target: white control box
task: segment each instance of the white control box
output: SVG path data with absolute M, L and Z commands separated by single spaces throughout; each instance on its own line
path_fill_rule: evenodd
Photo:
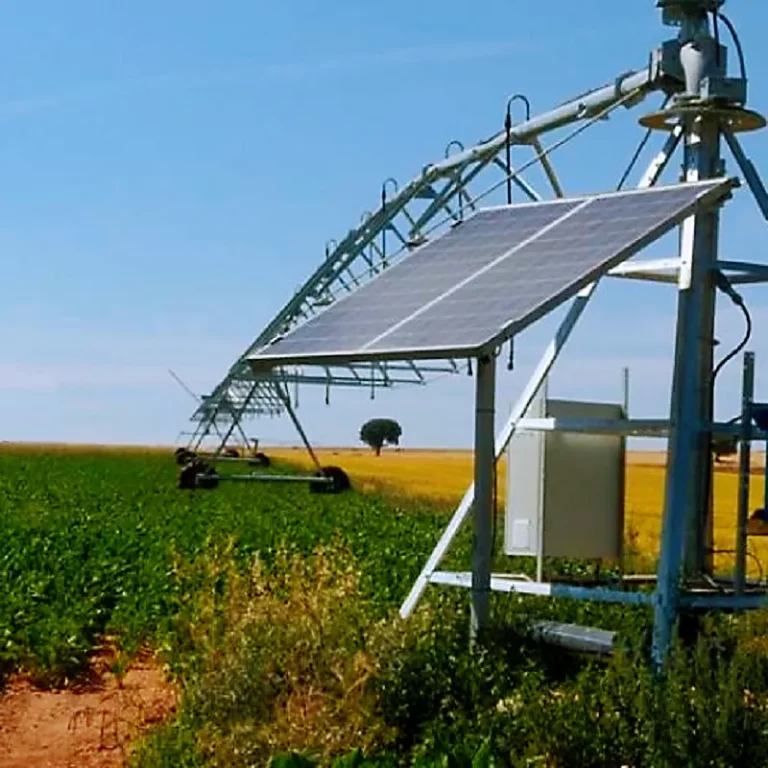
M 624 535 L 625 440 L 622 435 L 520 429 L 514 435 L 507 450 L 508 473 L 505 529 L 505 551 L 507 555 L 556 557 L 615 560 L 621 559 Z M 526 418 L 583 419 L 621 419 L 625 417 L 623 407 L 619 405 L 547 399 L 540 394 L 529 407 Z

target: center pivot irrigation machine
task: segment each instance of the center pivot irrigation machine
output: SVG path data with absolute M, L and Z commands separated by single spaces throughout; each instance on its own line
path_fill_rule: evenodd
M 753 354 L 745 353 L 740 416 L 725 424 L 713 421 L 715 375 L 747 342 L 713 366 L 716 293 L 720 291 L 742 310 L 751 331 L 750 315 L 735 285 L 768 281 L 768 265 L 718 259 L 720 212 L 744 181 L 768 219 L 768 194 L 736 136 L 766 127 L 764 117 L 746 108 L 747 82 L 743 52 L 734 25 L 720 12 L 725 0 L 657 0 L 665 24 L 679 31 L 650 54 L 645 65 L 538 117 L 531 117 L 527 98 L 517 94 L 508 101 L 503 130 L 470 149 L 452 141 L 443 160 L 425 167 L 419 176 L 401 189 L 391 178 L 381 187 L 381 204 L 338 244 L 328 245 L 323 263 L 243 355 L 193 416 L 199 426 L 190 443 L 192 450 L 221 426 L 218 456 L 243 418 L 288 413 L 311 451 L 291 403 L 290 388 L 303 384 L 380 388 L 409 383 L 424 384 L 434 375 L 473 369 L 476 382 L 474 479 L 400 610 L 408 617 L 430 583 L 471 589 L 472 638 L 489 622 L 491 591 L 653 606 L 654 613 L 653 660 L 660 666 L 669 648 L 676 618 L 716 610 L 736 611 L 768 605 L 766 586 L 746 578 L 747 536 L 761 530 L 762 513 L 748 511 L 750 441 L 767 439 L 768 407 L 753 401 Z M 642 280 L 677 285 L 678 307 L 670 415 L 664 420 L 632 420 L 621 406 L 551 400 L 547 396 L 547 377 L 597 287 L 606 278 Z M 648 591 L 636 575 L 624 574 L 617 587 L 543 580 L 544 557 L 617 558 L 622 549 L 624 445 L 627 436 L 654 436 L 668 439 L 668 464 L 659 565 Z M 647 131 L 617 190 L 602 194 L 566 198 L 549 157 L 553 151 L 622 107 L 636 107 L 654 92 L 662 95 L 661 106 L 638 120 Z M 496 367 L 499 354 L 521 331 L 568 301 L 572 304 L 500 433 L 494 436 Z M 741 447 L 733 574 L 726 579 L 715 574 L 713 564 L 712 443 L 722 437 L 735 439 Z M 537 578 L 492 572 L 495 462 L 508 450 L 510 481 L 504 553 L 537 558 Z M 470 512 L 475 526 L 471 572 L 446 572 L 437 568 Z M 677 227 L 680 253 L 673 259 L 628 261 L 641 250 Z M 644 145 L 658 132 L 664 135 L 663 145 L 634 190 L 624 188 Z M 545 201 L 520 174 L 538 164 L 555 197 Z M 657 184 L 679 146 L 683 173 L 675 184 Z M 584 646 L 606 642 L 606 633 L 583 627 L 570 638 Z M 725 27 L 736 45 L 740 72 L 729 77 L 728 49 L 720 40 Z M 532 159 L 516 169 L 511 165 L 511 147 L 532 149 Z M 478 207 L 491 192 L 506 189 L 507 206 Z M 572 124 L 573 131 L 545 149 L 541 136 Z M 742 177 L 729 175 L 721 151 L 727 147 Z M 513 123 L 511 107 L 520 102 L 526 117 Z M 529 202 L 511 205 L 513 185 Z M 483 179 L 488 182 L 481 193 L 470 191 Z

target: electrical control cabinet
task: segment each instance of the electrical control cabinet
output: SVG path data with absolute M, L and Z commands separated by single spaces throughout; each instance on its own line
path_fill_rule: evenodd
M 625 437 L 614 434 L 592 434 L 585 432 L 522 428 L 514 434 L 507 452 L 507 497 L 504 544 L 507 555 L 613 560 L 620 558 L 623 544 L 624 510 Z M 556 400 L 539 396 L 531 404 L 526 417 L 533 419 L 575 420 L 582 419 L 621 419 L 625 417 L 622 405 Z

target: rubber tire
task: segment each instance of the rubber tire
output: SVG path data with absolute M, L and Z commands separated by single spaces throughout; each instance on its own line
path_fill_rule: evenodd
M 184 490 L 194 490 L 196 487 L 196 468 L 194 462 L 187 462 L 181 469 L 179 473 L 178 484 L 178 488 Z
M 249 461 L 249 466 L 267 467 L 271 466 L 271 460 L 265 453 L 261 452 L 257 452 Z
M 310 493 L 338 494 L 351 489 L 350 479 L 344 470 L 336 466 L 328 466 L 315 473 L 315 477 L 322 477 L 331 479 L 331 483 L 318 483 L 310 481 Z
M 179 478 L 178 487 L 183 490 L 194 490 L 199 488 L 207 490 L 217 488 L 219 484 L 219 477 L 214 468 L 209 464 L 197 458 L 195 458 L 184 465 L 179 474 Z
M 180 447 L 175 450 L 174 454 L 177 465 L 182 467 L 188 463 L 196 458 L 196 454 L 188 449 Z

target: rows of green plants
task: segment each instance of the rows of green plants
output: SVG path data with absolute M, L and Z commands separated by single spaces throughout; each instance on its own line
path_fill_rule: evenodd
M 216 491 L 180 492 L 176 487 L 176 468 L 169 454 L 77 454 L 62 452 L 0 453 L 0 584 L 4 585 L 0 608 L 0 679 L 21 668 L 33 674 L 39 684 L 61 684 L 80 674 L 95 643 L 104 633 L 115 636 L 128 654 L 166 630 L 180 609 L 184 585 L 177 573 L 184 563 L 195 562 L 214 543 L 232 538 L 234 559 L 243 564 L 255 551 L 268 561 L 281 543 L 303 553 L 339 533 L 358 558 L 369 565 L 365 588 L 377 606 L 397 601 L 404 585 L 417 571 L 422 554 L 431 544 L 441 515 L 431 510 L 414 515 L 390 506 L 383 499 L 349 494 L 339 498 L 309 493 L 306 485 L 224 484 Z
M 171 457 L 156 455 L 0 453 L 0 669 L 30 671 L 42 685 L 75 680 L 103 635 L 113 636 L 128 658 L 143 644 L 154 648 L 182 689 L 178 716 L 146 736 L 131 759 L 136 768 L 269 765 L 290 766 L 700 766 L 768 765 L 768 659 L 765 616 L 717 617 L 707 623 L 696 647 L 676 647 L 667 676 L 655 680 L 646 662 L 649 619 L 644 610 L 494 595 L 494 627 L 472 653 L 468 651 L 467 594 L 434 588 L 409 621 L 400 621 L 396 610 L 446 521 L 446 511 L 355 492 L 336 497 L 310 494 L 305 486 L 225 484 L 215 492 L 179 492 Z M 608 662 L 577 658 L 537 645 L 526 630 L 537 616 L 619 629 L 624 650 Z M 469 536 L 460 541 L 454 564 L 466 564 Z

